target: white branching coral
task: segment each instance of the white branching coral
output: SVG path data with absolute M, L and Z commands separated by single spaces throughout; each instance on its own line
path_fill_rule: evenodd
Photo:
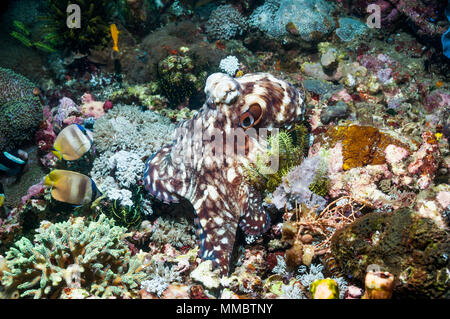
M 141 282 L 141 288 L 145 290 L 150 293 L 155 293 L 159 298 L 170 284 L 181 281 L 180 273 L 175 270 L 173 266 L 166 266 L 163 261 L 155 261 L 145 270 L 149 275 L 149 279 L 145 280 Z
M 145 166 L 144 162 L 141 160 L 140 156 L 132 152 L 124 151 L 123 150 L 116 153 L 111 157 L 109 159 L 109 163 L 110 169 L 114 171 L 114 174 L 119 184 L 119 186 L 123 187 L 128 188 L 135 184 L 142 179 L 143 174 Z
M 155 223 L 155 227 L 151 236 L 151 241 L 159 245 L 163 245 L 168 243 L 175 247 L 180 248 L 184 246 L 195 246 L 195 241 L 194 228 L 187 221 L 182 219 L 166 218 L 159 217 Z
M 239 68 L 239 62 L 237 57 L 233 56 L 227 56 L 227 57 L 221 60 L 219 66 L 220 69 L 228 74 L 228 75 L 233 76 L 235 75 Z
M 126 105 L 116 105 L 109 112 L 95 122 L 94 129 L 94 138 L 97 150 L 101 152 L 107 152 L 105 151 L 116 152 L 123 150 L 133 152 L 137 154 L 142 158 L 151 155 L 160 149 L 163 145 L 171 142 L 174 125 L 170 123 L 170 120 L 163 117 L 152 111 L 146 111 L 142 112 L 138 107 Z
M 208 35 L 212 38 L 217 39 L 230 39 L 238 35 L 242 35 L 247 28 L 247 22 L 244 16 L 235 8 L 231 5 L 221 5 L 214 10 L 211 15 L 206 25 L 206 31 Z
M 132 198 L 133 195 L 132 192 L 126 189 L 109 188 L 106 193 L 107 198 L 114 201 L 119 201 L 122 206 L 126 206 L 130 207 L 134 206 L 134 204 Z
M 72 218 L 65 222 L 54 224 L 46 221 L 42 222 L 33 243 L 25 236 L 18 240 L 6 253 L 6 264 L 7 270 L 3 271 L 1 285 L 7 289 L 18 290 L 21 297 L 48 298 L 52 297 L 56 298 L 60 296 L 64 288 L 72 286 L 66 282 L 65 278 L 80 278 L 77 286 L 87 290 L 91 295 L 105 298 L 114 296 L 133 297 L 139 282 L 147 276 L 143 271 L 142 256 L 138 255 L 131 257 L 131 252 L 124 241 L 126 229 L 115 225 L 113 220 L 108 219 L 102 214 L 98 220 L 87 223 L 83 218 Z M 79 272 L 74 276 L 74 271 Z

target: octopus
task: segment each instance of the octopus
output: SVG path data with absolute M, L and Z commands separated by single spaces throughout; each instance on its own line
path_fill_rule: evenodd
M 175 131 L 172 144 L 164 147 L 147 160 L 144 175 L 144 187 L 149 194 L 165 203 L 179 203 L 183 198 L 189 200 L 195 211 L 194 220 L 199 247 L 199 257 L 203 260 L 211 260 L 224 276 L 229 272 L 229 266 L 238 227 L 248 236 L 259 236 L 270 228 L 270 217 L 263 208 L 261 195 L 248 183 L 245 174 L 245 166 L 256 160 L 257 154 L 267 149 L 266 139 L 261 138 L 262 128 L 269 132 L 276 128 L 288 128 L 303 118 L 305 105 L 300 91 L 292 85 L 267 73 L 248 74 L 235 79 L 224 73 L 214 73 L 208 77 L 205 88 L 206 100 L 203 106 L 192 119 L 180 123 Z

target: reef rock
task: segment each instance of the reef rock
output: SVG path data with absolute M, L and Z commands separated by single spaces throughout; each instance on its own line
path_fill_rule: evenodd
M 389 213 L 371 213 L 360 218 L 352 224 L 336 232 L 333 237 L 331 248 L 334 256 L 343 271 L 357 279 L 363 282 L 369 265 L 377 265 L 383 270 L 395 275 L 395 283 L 394 298 L 402 296 L 436 298 L 450 298 L 450 286 L 448 270 L 449 264 L 450 245 L 448 241 L 448 230 L 440 226 L 432 219 L 423 217 L 406 208 Z

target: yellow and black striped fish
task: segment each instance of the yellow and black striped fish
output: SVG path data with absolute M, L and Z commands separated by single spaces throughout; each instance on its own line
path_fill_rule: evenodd
M 72 124 L 63 129 L 58 135 L 53 145 L 53 152 L 60 160 L 63 159 L 69 161 L 77 160 L 83 156 L 87 152 L 91 149 L 93 142 L 93 136 L 91 132 L 80 125 L 76 124 Z
M 85 175 L 75 172 L 64 170 L 54 170 L 45 177 L 44 182 L 46 186 L 51 188 L 51 193 L 53 198 L 59 201 L 79 206 L 90 203 L 100 196 L 101 194 L 94 182 L 91 178 Z

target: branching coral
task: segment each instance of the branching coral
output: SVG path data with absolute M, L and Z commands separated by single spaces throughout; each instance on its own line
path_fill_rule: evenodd
M 238 35 L 242 35 L 246 31 L 247 27 L 247 21 L 239 11 L 231 5 L 222 5 L 215 9 L 212 13 L 206 25 L 206 31 L 209 36 L 214 39 L 230 39 Z
M 138 282 L 145 277 L 142 262 L 138 255 L 131 258 L 131 252 L 123 241 L 126 229 L 114 225 L 114 222 L 101 215 L 98 221 L 87 222 L 82 218 L 72 218 L 66 222 L 53 224 L 49 222 L 42 222 L 33 244 L 27 237 L 21 238 L 6 254 L 6 263 L 7 269 L 2 276 L 2 285 L 8 288 L 14 287 L 19 290 L 21 297 L 47 298 L 58 298 L 64 288 L 75 284 L 87 290 L 90 294 L 101 297 L 117 296 L 122 297 L 130 297 L 136 293 L 132 290 L 138 287 Z M 80 272 L 80 281 L 67 283 L 65 279 L 75 269 Z
M 125 106 L 117 105 L 104 116 L 96 121 L 94 127 L 94 137 L 97 149 L 102 152 L 108 151 L 115 152 L 122 150 L 132 151 L 142 157 L 149 156 L 161 148 L 165 144 L 171 142 L 171 134 L 174 128 L 170 121 L 151 111 L 141 112 L 136 106 Z
M 180 248 L 184 246 L 191 246 L 191 247 L 195 245 L 195 239 L 193 227 L 184 220 L 169 219 L 159 217 L 155 223 L 155 227 L 151 236 L 151 241 L 159 245 L 163 245 L 167 243 L 171 244 L 172 246 Z
M 149 274 L 149 279 L 142 281 L 141 288 L 146 290 L 147 292 L 154 293 L 159 297 L 161 297 L 162 293 L 166 290 L 169 285 L 177 281 L 182 281 L 179 272 L 175 270 L 175 267 L 171 266 L 166 266 L 163 261 L 153 261 L 146 270 Z

